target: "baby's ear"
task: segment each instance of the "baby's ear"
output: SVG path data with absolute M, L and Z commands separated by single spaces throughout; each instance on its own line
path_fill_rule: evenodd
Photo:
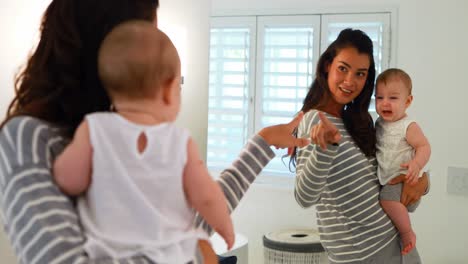
M 165 104 L 169 104 L 173 101 L 172 100 L 171 96 L 172 97 L 170 81 L 165 81 L 161 87 L 162 89 L 162 95 L 163 101 Z
M 406 107 L 409 107 L 411 104 L 413 100 L 413 96 L 411 95 L 409 95 L 406 100 Z
M 163 83 L 161 89 L 162 87 L 162 92 L 163 100 L 165 104 L 170 104 L 173 102 L 174 98 L 173 99 L 174 94 L 172 90 L 172 89 L 176 89 L 176 87 L 179 87 L 177 81 L 178 83 L 178 79 L 176 78 L 171 78 L 164 82 Z

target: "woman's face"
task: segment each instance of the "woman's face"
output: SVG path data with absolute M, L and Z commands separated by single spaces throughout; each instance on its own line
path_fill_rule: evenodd
M 331 114 L 339 114 L 344 106 L 356 98 L 362 91 L 367 79 L 368 71 L 370 64 L 369 56 L 366 54 L 360 54 L 354 47 L 348 47 L 340 50 L 337 55 L 328 67 L 328 84 L 332 97 L 328 107 Z

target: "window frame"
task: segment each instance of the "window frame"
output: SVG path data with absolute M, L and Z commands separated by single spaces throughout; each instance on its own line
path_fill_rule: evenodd
M 257 61 L 255 77 L 256 81 L 254 89 L 255 90 L 254 119 L 255 119 L 254 128 L 260 129 L 261 127 L 263 112 L 262 101 L 263 103 L 263 85 L 264 71 L 263 73 L 264 65 L 264 56 L 263 52 L 265 45 L 264 38 L 259 37 L 257 43 Z M 299 16 L 262 16 L 257 18 L 257 28 L 258 36 L 264 36 L 264 29 L 269 26 L 301 26 L 305 25 L 304 21 L 310 20 L 313 29 L 316 25 L 320 31 L 320 17 L 316 15 L 301 15 Z M 319 53 L 320 55 L 319 49 L 320 47 L 319 38 L 314 38 L 313 46 L 319 47 L 313 51 L 312 68 L 317 64 Z

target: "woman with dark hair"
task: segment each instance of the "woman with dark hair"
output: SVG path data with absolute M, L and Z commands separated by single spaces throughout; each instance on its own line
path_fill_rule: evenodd
M 1 215 L 4 228 L 20 263 L 91 263 L 83 249 L 84 238 L 75 207 L 75 201 L 61 192 L 54 182 L 51 173 L 51 164 L 69 142 L 75 130 L 86 114 L 98 111 L 109 111 L 110 101 L 98 77 L 97 66 L 97 58 L 98 50 L 104 37 L 118 24 L 131 19 L 142 19 L 157 24 L 156 10 L 159 5 L 159 0 L 52 0 L 43 17 L 40 30 L 41 34 L 38 45 L 15 80 L 16 95 L 8 109 L 6 120 L 2 123 L 0 133 L 0 187 Z M 269 145 L 281 148 L 307 144 L 306 140 L 295 139 L 291 134 L 302 116 L 300 116 L 288 124 L 267 127 L 251 138 L 237 160 L 233 162 L 232 166 L 221 174 L 219 182 L 231 211 L 236 207 L 245 192 L 263 168 L 275 156 Z M 147 257 L 140 255 L 124 259 L 100 259 L 92 263 L 152 263 Z M 203 227 L 210 233 L 210 228 L 204 223 Z M 197 224 L 203 224 L 202 218 L 198 218 Z
M 361 30 L 345 29 L 320 57 L 316 72 L 316 76 L 306 97 L 302 109 L 306 113 L 298 128 L 298 137 L 311 137 L 313 143 L 295 152 L 292 160 L 297 162 L 295 193 L 296 200 L 303 208 L 316 205 L 318 226 L 322 244 L 326 250 L 331 263 L 421 263 L 416 249 L 406 256 L 401 256 L 400 241 L 397 231 L 391 221 L 380 206 L 379 199 L 380 186 L 376 172 L 375 146 L 376 140 L 374 125 L 372 118 L 368 111 L 374 86 L 375 70 L 372 40 Z M 403 203 L 412 203 L 420 198 L 427 188 L 427 176 L 423 176 L 415 186 L 405 185 L 402 196 Z

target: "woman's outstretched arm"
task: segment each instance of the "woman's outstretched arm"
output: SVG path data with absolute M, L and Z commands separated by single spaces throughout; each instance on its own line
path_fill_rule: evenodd
M 311 142 L 307 139 L 299 139 L 293 136 L 293 132 L 303 118 L 302 112 L 289 123 L 272 126 L 264 128 L 251 138 L 244 147 L 238 157 L 231 166 L 223 171 L 217 181 L 223 192 L 227 201 L 229 211 L 232 212 L 237 206 L 250 186 L 266 165 L 273 159 L 275 155 L 270 146 L 281 148 L 286 148 L 294 146 L 303 147 Z M 202 226 L 209 234 L 213 230 L 204 222 L 202 218 L 198 215 L 196 221 L 196 226 Z

